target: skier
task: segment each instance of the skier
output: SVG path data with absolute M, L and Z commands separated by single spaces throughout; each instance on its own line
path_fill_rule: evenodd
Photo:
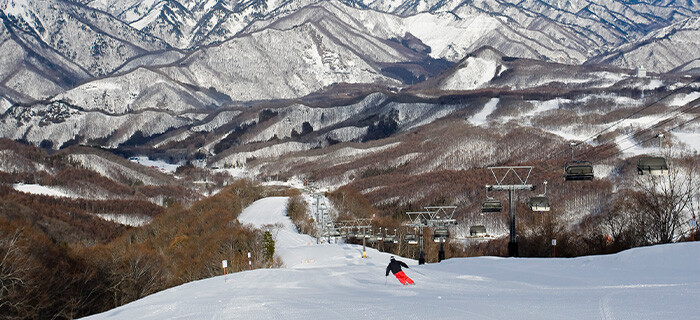
M 399 281 L 404 285 L 412 284 L 413 285 L 415 284 L 413 280 L 408 277 L 402 270 L 401 267 L 410 268 L 404 262 L 397 260 L 392 256 L 390 258 L 390 262 L 386 269 L 386 276 L 388 276 L 390 270 L 394 274 Z

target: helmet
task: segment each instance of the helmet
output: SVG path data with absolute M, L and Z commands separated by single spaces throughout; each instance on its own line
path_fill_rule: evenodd
M 394 256 L 392 256 L 391 255 L 390 260 L 395 260 Z

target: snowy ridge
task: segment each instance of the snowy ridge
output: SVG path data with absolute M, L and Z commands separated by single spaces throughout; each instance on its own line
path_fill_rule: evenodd
M 161 185 L 165 183 L 161 180 L 153 177 L 136 171 L 130 168 L 115 163 L 97 155 L 87 154 L 71 154 L 68 158 L 72 161 L 78 163 L 82 167 L 97 172 L 101 175 L 117 181 L 124 179 L 127 179 L 133 181 L 138 181 L 146 185 Z
M 485 257 L 448 259 L 438 264 L 417 265 L 415 261 L 403 259 L 411 267 L 404 271 L 417 282 L 415 286 L 403 287 L 391 276 L 385 279 L 384 274 L 389 255 L 369 248 L 367 258 L 361 258 L 361 246 L 342 244 L 315 244 L 310 237 L 295 233 L 284 213 L 286 198 L 266 198 L 256 202 L 245 210 L 239 218 L 242 222 L 259 226 L 278 225 L 277 250 L 290 265 L 282 269 L 261 269 L 220 276 L 193 282 L 169 289 L 87 319 L 148 319 L 181 318 L 290 319 L 367 317 L 372 318 L 406 318 L 427 319 L 438 315 L 445 319 L 464 319 L 465 315 L 475 318 L 561 319 L 570 317 L 614 319 L 663 318 L 694 318 L 693 293 L 700 288 L 700 283 L 694 275 L 700 259 L 700 245 L 696 243 L 683 243 L 634 249 L 614 255 L 585 257 L 570 259 L 530 259 Z
M 238 101 L 299 97 L 337 83 L 399 84 L 384 74 L 385 63 L 423 63 L 426 55 L 455 62 L 484 46 L 490 46 L 509 56 L 579 65 L 604 62 L 628 68 L 650 63 L 649 70 L 689 69 L 698 57 L 693 42 L 683 42 L 697 30 L 698 11 L 689 4 L 630 3 L 612 0 L 520 3 L 489 0 L 467 4 L 457 1 L 400 2 L 396 1 L 318 1 L 314 0 L 239 2 L 225 0 L 111 1 L 89 1 L 87 7 L 68 2 L 49 0 L 50 6 L 42 6 L 40 1 L 4 1 L 0 5 L 6 21 L 0 34 L 6 41 L 0 50 L 14 56 L 4 61 L 10 71 L 4 82 L 7 92 L 0 91 L 0 95 L 17 103 L 49 98 L 88 80 L 147 67 L 162 68 L 182 85 L 215 89 Z M 159 88 L 171 101 L 177 101 L 183 89 Z M 90 109 L 101 108 L 100 99 L 86 99 Z M 650 25 L 669 27 L 650 33 Z M 145 88 L 150 80 L 146 77 L 136 87 Z M 417 78 L 421 75 L 415 68 L 406 68 Z M 230 53 L 234 48 L 238 53 L 233 62 Z M 610 50 L 621 45 L 619 51 Z
M 48 171 L 48 169 L 45 165 L 37 163 L 19 155 L 15 151 L 11 150 L 0 150 L 0 171 L 7 172 L 27 172 L 27 173 L 31 172 Z
M 179 113 L 189 110 L 205 108 L 207 106 L 220 104 L 215 99 L 201 92 L 194 91 L 160 74 L 143 68 L 140 68 L 122 76 L 98 80 L 82 85 L 57 96 L 53 100 L 67 103 L 85 110 L 97 110 L 112 114 L 123 114 L 139 112 L 146 110 L 159 110 Z
M 682 70 L 691 70 L 696 68 L 691 65 L 696 63 L 700 57 L 696 54 L 700 48 L 700 43 L 690 39 L 696 39 L 700 34 L 700 18 L 690 18 L 652 32 L 635 42 L 627 44 L 612 52 L 600 58 L 593 59 L 592 62 L 599 63 L 607 63 L 629 69 L 633 69 L 641 66 L 652 72 L 668 72 L 678 67 L 683 66 Z
M 0 118 L 0 131 L 4 137 L 17 140 L 22 139 L 37 145 L 44 143 L 45 146 L 58 149 L 67 142 L 77 138 L 80 142 L 85 143 L 90 140 L 108 138 L 103 146 L 113 148 L 127 141 L 137 132 L 145 136 L 160 134 L 174 127 L 180 127 L 190 121 L 168 113 L 149 111 L 113 116 L 97 111 L 88 112 L 80 110 L 59 102 L 47 105 L 40 105 L 32 107 L 14 107 Z

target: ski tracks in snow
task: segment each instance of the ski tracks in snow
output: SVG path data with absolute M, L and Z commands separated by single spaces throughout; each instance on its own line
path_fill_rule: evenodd
M 610 305 L 612 298 L 616 293 L 606 293 L 599 301 L 599 306 L 601 317 L 602 320 L 615 320 L 615 317 L 613 315 Z

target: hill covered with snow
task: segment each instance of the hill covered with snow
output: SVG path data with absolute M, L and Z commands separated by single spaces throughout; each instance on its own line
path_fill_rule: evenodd
M 87 319 L 373 319 L 429 319 L 433 318 L 452 319 L 688 319 L 696 317 L 695 298 L 700 285 L 697 275 L 697 267 L 700 262 L 700 243 L 685 243 L 639 248 L 612 255 L 574 258 L 504 258 L 488 257 L 448 259 L 438 264 L 417 265 L 415 260 L 403 259 L 411 267 L 405 272 L 416 281 L 416 286 L 401 286 L 394 277 L 383 277 L 389 258 L 388 254 L 369 249 L 367 258 L 361 258 L 362 247 L 348 244 L 316 244 L 315 239 L 295 232 L 285 213 L 286 197 L 260 199 L 246 209 L 238 220 L 260 227 L 278 225 L 271 228 L 276 234 L 276 252 L 284 260 L 286 267 L 278 269 L 260 269 L 215 277 L 189 283 L 169 289 Z

